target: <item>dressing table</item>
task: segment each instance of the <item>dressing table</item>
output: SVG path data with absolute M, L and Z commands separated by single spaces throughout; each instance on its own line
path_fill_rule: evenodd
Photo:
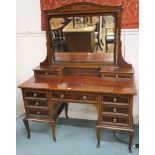
M 66 117 L 68 119 L 68 104 L 80 103 L 81 104 L 91 104 L 95 106 L 98 114 L 96 129 L 97 143 L 98 148 L 100 145 L 100 130 L 103 128 L 114 130 L 125 131 L 129 133 L 129 152 L 132 152 L 131 147 L 134 133 L 133 124 L 133 117 L 132 113 L 133 107 L 133 97 L 137 94 L 134 78 L 134 70 L 131 64 L 128 64 L 123 58 L 121 51 L 121 43 L 120 39 L 121 27 L 120 29 L 122 6 L 117 6 L 113 7 L 83 2 L 70 4 L 60 8 L 53 10 L 44 11 L 46 22 L 47 53 L 46 59 L 37 66 L 34 70 L 34 76 L 24 82 L 18 87 L 22 89 L 25 111 L 25 117 L 23 121 L 27 130 L 28 138 L 30 137 L 29 121 L 44 122 L 49 122 L 51 125 L 51 129 L 54 141 L 56 141 L 56 121 L 60 113 L 65 109 Z M 73 25 L 72 29 L 76 29 L 77 36 L 79 36 L 77 22 L 74 21 L 74 18 L 95 17 L 97 16 L 102 17 L 94 29 L 94 33 L 92 33 L 92 40 L 95 38 L 97 40 L 96 34 L 102 38 L 102 48 L 98 48 L 91 51 L 85 47 L 86 51 L 72 51 L 72 49 L 67 49 L 66 43 L 70 33 L 65 37 L 64 32 L 68 24 Z M 68 19 L 67 23 L 62 22 L 63 25 L 60 33 L 60 28 L 56 35 L 52 30 L 51 21 L 56 18 L 61 18 Z M 106 28 L 109 28 L 110 24 L 114 30 L 114 44 L 106 45 L 105 36 Z M 91 20 L 83 21 L 86 29 L 92 28 Z M 81 42 L 81 46 L 87 47 L 86 43 Z M 109 46 L 107 51 L 105 46 Z M 61 33 L 63 35 L 58 37 Z

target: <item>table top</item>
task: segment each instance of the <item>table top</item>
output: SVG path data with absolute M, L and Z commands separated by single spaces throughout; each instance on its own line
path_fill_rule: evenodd
M 45 90 L 64 91 L 69 91 L 86 92 L 99 93 L 103 93 L 131 95 L 136 95 L 137 93 L 135 84 L 134 80 L 130 79 L 101 79 L 101 77 L 93 76 L 72 75 L 65 75 L 63 76 L 50 78 L 50 79 L 41 78 L 36 79 L 33 77 L 22 83 L 19 87 L 19 88 L 28 89 L 38 89 Z
M 53 18 L 50 22 L 51 30 L 53 30 L 53 31 L 63 27 L 64 25 L 64 19 L 62 18 Z
M 76 27 L 75 25 L 76 28 L 73 28 L 73 22 L 68 23 L 63 29 L 62 32 L 66 33 L 69 32 L 93 32 L 95 30 L 96 26 L 94 25 L 92 26 L 88 26 L 84 27 L 84 24 L 76 24 Z

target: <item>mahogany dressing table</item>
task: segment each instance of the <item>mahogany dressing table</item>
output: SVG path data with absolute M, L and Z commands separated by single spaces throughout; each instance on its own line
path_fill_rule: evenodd
M 73 104 L 73 103 L 90 104 L 96 106 L 98 116 L 96 128 L 97 144 L 98 148 L 100 144 L 100 130 L 103 128 L 114 130 L 127 131 L 129 134 L 129 152 L 132 152 L 131 147 L 134 133 L 133 124 L 133 117 L 132 113 L 133 107 L 133 97 L 137 94 L 134 78 L 134 70 L 131 64 L 129 64 L 122 58 L 120 35 L 121 31 L 120 27 L 121 23 L 121 18 L 122 6 L 117 6 L 113 7 L 109 6 L 105 6 L 83 2 L 72 4 L 53 10 L 44 11 L 46 22 L 47 52 L 47 57 L 39 66 L 34 69 L 34 76 L 19 86 L 22 90 L 25 110 L 25 117 L 23 120 L 28 133 L 28 139 L 30 136 L 29 121 L 44 122 L 49 122 L 51 125 L 53 140 L 56 141 L 56 137 L 55 133 L 56 129 L 56 121 L 60 113 L 65 109 L 66 117 L 68 119 L 68 103 Z M 91 18 L 96 16 L 100 17 L 95 29 L 93 39 L 95 36 L 97 41 L 96 34 L 101 36 L 102 40 L 102 49 L 98 49 L 93 51 L 82 52 L 66 50 L 66 38 L 62 36 L 57 37 L 58 34 L 63 34 L 63 28 L 73 21 L 74 28 L 78 29 L 77 22 L 74 21 L 75 17 L 82 18 L 87 16 L 88 21 L 84 21 L 85 25 L 89 29 L 92 25 Z M 61 18 L 68 19 L 66 23 L 60 23 L 64 25 L 60 33 L 59 29 L 55 35 L 51 29 L 51 20 L 55 18 Z M 106 52 L 105 36 L 106 28 L 108 29 L 111 24 L 111 29 L 115 29 L 114 44 L 109 46 Z M 82 42 L 81 42 L 81 46 L 88 46 Z M 56 43 L 53 47 L 53 42 Z

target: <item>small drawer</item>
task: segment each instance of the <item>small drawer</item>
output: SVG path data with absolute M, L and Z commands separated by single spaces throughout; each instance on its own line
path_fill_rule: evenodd
M 120 116 L 107 115 L 103 115 L 103 123 L 109 125 L 117 125 L 124 126 L 128 126 L 129 122 L 129 118 L 128 117 Z
M 35 71 L 35 76 L 37 77 L 41 77 L 48 78 L 53 76 L 57 76 L 61 73 L 58 72 L 55 72 L 43 71 Z
M 107 74 L 102 74 L 102 78 L 114 78 L 115 79 L 120 78 L 124 78 L 127 79 L 125 78 L 132 79 L 133 75 L 131 74 L 115 74 L 105 73 Z
M 31 106 L 42 107 L 40 106 L 44 107 L 47 107 L 47 101 L 41 100 L 42 101 L 38 100 L 34 99 L 35 100 L 30 99 L 32 100 L 27 100 L 27 106 Z
M 103 112 L 110 112 L 114 113 L 127 114 L 129 113 L 129 106 L 120 105 L 108 104 L 103 104 Z
M 48 115 L 48 110 L 37 109 L 29 108 L 28 108 L 27 112 L 28 110 L 28 114 L 29 116 L 42 117 L 47 117 Z
M 103 95 L 103 102 L 107 102 L 118 103 L 129 103 L 129 97 L 123 96 L 117 96 L 119 95 L 113 96 Z
M 133 77 L 133 75 L 131 74 L 120 74 L 119 73 L 118 78 L 127 78 L 132 79 Z
M 47 93 L 46 92 L 36 91 L 26 91 L 25 92 L 24 91 L 25 97 L 36 98 L 46 98 L 47 97 Z
M 116 75 L 114 74 L 102 74 L 102 78 L 116 78 Z
M 63 99 L 73 100 L 88 101 L 96 101 L 96 95 L 92 94 L 81 94 L 75 93 L 77 94 L 71 93 L 67 93 L 64 92 L 60 93 L 52 93 L 52 98 Z

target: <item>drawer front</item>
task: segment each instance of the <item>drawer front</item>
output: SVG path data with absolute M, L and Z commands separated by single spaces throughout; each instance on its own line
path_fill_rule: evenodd
M 47 107 L 47 101 L 45 100 L 46 101 L 42 100 L 38 100 L 34 99 L 35 100 L 30 99 L 32 100 L 26 100 L 27 104 L 27 106 L 31 106 L 40 107 Z
M 107 115 L 103 115 L 103 123 L 109 125 L 117 125 L 124 126 L 128 126 L 129 122 L 129 118 L 128 117 L 120 116 Z
M 25 91 L 24 93 L 25 97 L 36 98 L 47 98 L 47 93 L 43 91 L 33 91 L 29 90 L 31 91 Z
M 27 110 L 29 116 L 40 117 L 48 117 L 48 110 L 37 109 L 29 108 Z
M 77 94 L 73 93 L 67 93 L 63 92 L 65 93 L 61 92 L 63 93 L 52 93 L 52 98 L 61 99 L 75 100 L 86 101 L 96 101 L 96 95 L 92 94 L 81 94 L 75 93 Z
M 106 95 L 103 95 L 103 102 L 107 102 L 120 103 L 127 103 L 128 105 L 129 101 L 129 97 L 123 96 L 114 95 L 112 96 L 108 95 L 110 96 Z
M 129 106 L 118 105 L 110 104 L 103 104 L 103 112 L 110 112 L 114 113 L 127 114 L 129 113 Z
M 46 78 L 50 78 L 61 75 L 61 72 L 57 72 L 55 71 L 51 72 L 47 71 L 35 71 L 35 77 L 38 77 L 42 78 L 40 77 Z

